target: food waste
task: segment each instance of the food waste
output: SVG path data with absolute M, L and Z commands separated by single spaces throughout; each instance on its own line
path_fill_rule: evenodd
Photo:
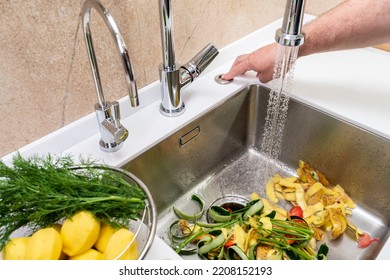
M 326 236 L 330 236 L 330 239 L 339 239 L 348 229 L 353 231 L 359 248 L 365 248 L 378 240 L 355 226 L 349 218 L 356 206 L 354 202 L 340 185 L 331 186 L 323 173 L 315 169 L 305 162 L 300 160 L 296 177 L 283 177 L 277 173 L 266 183 L 266 197 L 262 197 L 256 193 L 250 194 L 250 201 L 241 209 L 233 210 L 214 205 L 205 212 L 203 199 L 194 193 L 191 199 L 199 204 L 200 212 L 189 215 L 174 207 L 173 210 L 179 219 L 172 224 L 169 229 L 169 234 L 172 246 L 178 254 L 197 254 L 204 259 L 281 260 L 290 260 L 294 259 L 303 260 L 320 260 L 327 259 L 329 249 L 326 243 Z M 288 210 L 278 205 L 280 201 L 289 202 L 291 206 Z M 201 222 L 206 212 L 210 222 Z

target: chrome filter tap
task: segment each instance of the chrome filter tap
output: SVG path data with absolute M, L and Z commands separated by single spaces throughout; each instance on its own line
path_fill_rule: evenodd
M 124 70 L 128 93 L 132 107 L 139 106 L 137 87 L 129 56 L 126 46 L 118 27 L 114 19 L 106 8 L 97 0 L 86 0 L 83 4 L 81 13 L 84 36 L 87 50 L 96 90 L 98 101 L 95 105 L 95 109 L 101 136 L 99 143 L 102 150 L 106 152 L 114 152 L 120 149 L 128 136 L 128 130 L 120 124 L 120 113 L 119 102 L 106 102 L 103 92 L 97 61 L 95 54 L 90 26 L 92 9 L 95 9 L 105 22 L 116 44 L 122 63 Z

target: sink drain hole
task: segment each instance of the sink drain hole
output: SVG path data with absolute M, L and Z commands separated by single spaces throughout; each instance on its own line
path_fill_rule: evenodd
M 239 210 L 245 207 L 246 205 L 249 201 L 248 199 L 241 196 L 235 195 L 231 195 L 229 196 L 224 196 L 217 199 L 212 202 L 209 207 L 207 211 L 207 221 L 210 223 L 214 222 L 210 217 L 209 213 L 209 209 L 213 206 L 218 206 L 223 208 L 231 212 Z
M 245 205 L 240 204 L 242 203 L 232 202 L 227 202 L 220 205 L 220 206 L 229 211 L 232 212 L 239 210 L 245 207 Z

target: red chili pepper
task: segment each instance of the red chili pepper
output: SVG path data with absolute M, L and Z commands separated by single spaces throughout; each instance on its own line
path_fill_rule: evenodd
M 362 248 L 366 248 L 367 247 L 372 243 L 380 240 L 378 238 L 374 238 L 372 239 L 370 235 L 367 233 L 362 233 L 364 234 L 360 234 L 358 240 L 357 239 L 358 245 L 358 247 Z
M 299 206 L 294 206 L 290 209 L 289 213 L 289 217 L 293 216 L 297 216 L 298 217 L 303 218 L 303 211 L 301 207 Z

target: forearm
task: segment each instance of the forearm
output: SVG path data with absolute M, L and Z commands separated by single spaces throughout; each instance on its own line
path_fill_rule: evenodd
M 370 46 L 382 43 L 390 42 L 390 0 L 348 0 L 322 15 L 312 22 L 302 27 L 305 34 L 305 43 L 300 47 L 299 56 L 304 56 L 316 53 L 339 50 L 357 48 Z

